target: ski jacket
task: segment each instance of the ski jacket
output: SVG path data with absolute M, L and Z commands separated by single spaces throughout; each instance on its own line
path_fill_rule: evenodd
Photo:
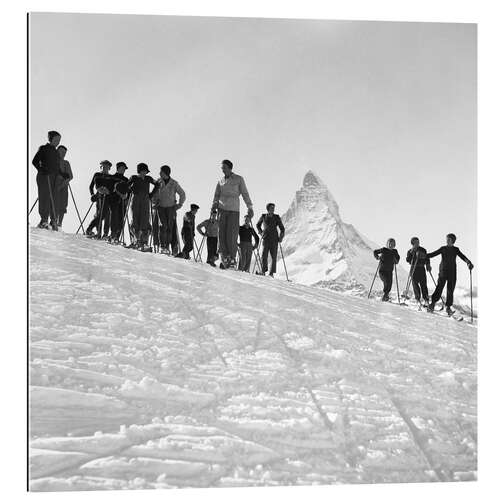
M 128 183 L 128 178 L 122 174 L 116 173 L 113 175 L 114 185 L 113 190 L 111 194 L 112 200 L 116 202 L 123 199 L 121 195 L 128 195 L 129 190 Z
M 155 188 L 151 194 L 154 195 L 156 189 L 156 183 L 152 177 L 147 175 L 143 178 L 137 175 L 132 175 L 128 182 L 130 188 L 132 192 L 135 196 L 150 196 L 149 190 L 149 186 L 151 185 L 155 186 Z
M 257 246 L 259 243 L 259 237 L 253 227 L 243 225 L 239 227 L 239 233 L 240 243 L 246 242 L 251 243 L 252 241 L 252 236 L 254 239 L 254 246 Z
M 195 234 L 195 216 L 191 211 L 187 211 L 184 216 L 183 221 L 182 231 L 191 233 L 194 238 Z
M 197 230 L 202 234 L 201 228 L 205 228 L 206 236 L 209 237 L 218 237 L 219 224 L 218 220 L 213 221 L 213 223 L 210 219 L 206 219 L 197 226 Z
M 179 195 L 179 209 L 183 205 L 186 199 L 186 194 L 177 181 L 171 178 L 165 181 L 161 178 L 156 182 L 157 188 L 152 195 L 153 202 L 158 202 L 159 206 L 163 208 L 175 206 L 177 204 L 176 195 Z
M 94 189 L 95 187 L 98 191 L 100 188 L 106 188 L 109 194 L 113 192 L 115 184 L 114 176 L 110 174 L 105 174 L 101 172 L 96 172 L 93 177 L 89 187 L 90 192 L 92 197 L 95 194 Z
M 285 233 L 285 229 L 282 223 L 280 216 L 276 214 L 270 214 L 266 213 L 262 214 L 259 220 L 256 225 L 259 233 L 262 233 L 262 240 L 282 240 Z M 278 236 L 278 227 L 281 233 Z M 264 229 L 261 227 L 264 226 Z
M 452 246 L 442 246 L 437 250 L 433 252 L 427 254 L 428 258 L 432 258 L 440 254 L 442 258 L 440 265 L 439 270 L 440 275 L 448 273 L 456 274 L 456 259 L 458 255 L 461 259 L 468 264 L 472 263 L 460 250 L 458 247 Z
M 239 196 L 241 195 L 248 209 L 252 209 L 253 204 L 251 200 L 244 180 L 242 176 L 232 173 L 228 177 L 224 177 L 217 183 L 213 200 L 213 208 L 229 211 L 240 212 L 240 205 Z
M 425 248 L 419 246 L 416 250 L 412 248 L 408 250 L 406 260 L 411 266 L 415 261 L 415 268 L 423 268 L 430 265 L 430 261 Z M 416 256 L 415 254 L 421 254 Z
M 60 160 L 59 170 L 58 175 L 64 179 L 70 181 L 73 179 L 73 176 L 70 163 L 66 160 Z
M 379 270 L 382 271 L 392 272 L 395 264 L 399 263 L 400 259 L 399 252 L 395 249 L 391 249 L 384 247 L 376 250 L 375 249 L 373 253 L 375 257 L 379 257 L 380 262 L 380 266 Z
M 48 143 L 47 144 L 40 146 L 37 152 L 33 158 L 32 163 L 39 173 L 44 175 L 55 174 L 59 173 L 60 160 L 60 156 L 55 147 Z

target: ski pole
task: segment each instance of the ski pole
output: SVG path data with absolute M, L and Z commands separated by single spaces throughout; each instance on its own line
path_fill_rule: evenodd
M 412 280 L 416 265 L 416 252 L 413 257 L 407 282 L 404 295 L 403 298 L 405 301 L 409 298 L 409 292 L 410 284 Z
M 397 272 L 397 264 L 395 264 L 394 268 L 396 283 L 397 292 L 398 300 L 398 304 L 401 305 L 400 299 L 399 288 Z
M 285 271 L 285 273 L 287 281 L 290 281 L 288 275 L 285 261 L 282 248 L 281 242 L 279 242 L 279 245 L 281 254 L 284 267 Z
M 102 195 L 100 199 L 101 201 L 100 211 L 99 220 L 98 230 L 97 234 L 98 238 L 101 238 L 102 234 L 102 221 L 104 208 L 105 194 L 103 197 Z
M 377 274 L 378 274 L 381 263 L 379 260 L 377 268 L 374 275 L 367 298 L 369 299 L 371 294 L 372 290 Z
M 203 249 L 206 237 L 206 233 L 204 236 L 203 234 L 202 242 L 200 246 L 200 248 L 197 256 L 200 260 L 201 262 L 201 253 Z
M 70 184 L 68 184 L 68 186 L 75 208 L 78 218 L 80 222 L 80 226 L 84 225 L 80 216 L 79 211 L 77 207 L 75 199 L 73 194 L 72 189 Z
M 470 269 L 470 291 L 471 309 L 471 325 L 473 322 L 473 299 L 472 292 L 473 294 L 472 279 L 472 269 Z
M 124 212 L 122 220 L 122 227 L 119 240 L 124 244 L 125 242 L 125 226 L 130 204 L 131 196 L 129 196 L 127 202 Z M 122 208 L 123 206 L 123 198 L 122 200 Z
M 435 280 L 431 271 L 428 271 L 433 281 L 435 288 L 437 288 L 437 284 Z M 441 294 L 441 299 L 443 306 L 444 308 L 445 306 L 445 302 Z
M 29 217 L 34 208 L 38 202 L 38 198 L 37 198 L 31 208 L 28 213 L 28 217 Z
M 47 179 L 50 197 L 53 214 L 53 216 L 51 213 L 51 219 L 52 223 L 56 225 L 56 231 L 57 229 L 57 222 L 55 205 L 53 196 L 52 192 L 52 188 L 50 182 L 50 177 L 48 174 Z
M 83 228 L 83 225 L 94 204 L 96 202 L 92 202 L 85 216 L 77 230 L 75 234 L 79 234 L 78 233 L 81 227 L 82 229 L 82 231 L 85 235 L 85 232 Z

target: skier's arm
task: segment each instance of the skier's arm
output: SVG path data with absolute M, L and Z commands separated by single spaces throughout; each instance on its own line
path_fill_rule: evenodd
M 68 179 L 68 183 L 73 179 L 73 175 L 70 163 L 68 161 L 68 175 L 69 175 Z
M 95 192 L 94 194 L 95 180 L 96 175 L 95 173 L 93 177 L 89 186 L 89 188 L 91 196 L 94 196 Z
M 185 192 L 179 184 L 177 184 L 176 187 L 176 192 L 179 196 L 179 200 L 177 204 L 177 209 L 180 209 L 185 202 L 186 198 L 186 196 Z
M 457 256 L 461 258 L 461 260 L 462 260 L 467 263 L 467 264 L 470 270 L 471 269 L 474 267 L 471 261 L 457 248 Z
M 258 247 L 260 239 L 258 235 L 254 229 L 252 227 L 252 235 L 254 239 L 255 243 L 254 244 L 254 249 Z
M 240 179 L 239 188 L 240 192 L 247 207 L 249 216 L 252 217 L 254 213 L 253 210 L 253 205 L 249 195 L 249 193 L 244 180 L 242 176 Z
M 400 260 L 400 256 L 397 250 L 395 248 L 394 250 L 394 254 L 395 252 L 394 259 L 395 263 L 398 264 Z
M 43 162 L 44 158 L 43 159 L 44 153 L 43 146 L 41 146 L 33 158 L 32 163 L 35 168 L 41 173 L 46 173 L 46 171 L 44 167 L 43 168 L 44 160 Z
M 437 250 L 433 252 L 427 253 L 427 258 L 429 259 L 437 256 L 441 254 L 442 252 L 442 247 Z
M 285 234 L 285 229 L 280 217 L 281 216 L 277 216 L 278 222 L 277 224 L 280 230 L 280 234 L 279 239 L 280 243 L 283 239 Z
M 206 220 L 197 225 L 197 228 L 196 228 L 199 233 L 200 234 L 204 237 L 206 236 L 206 229 L 205 230 L 205 231 L 202 231 L 203 228 L 206 228 L 208 220 Z
M 264 220 L 264 218 L 265 217 L 261 216 L 258 221 L 256 225 L 257 229 L 260 235 L 261 233 L 262 235 L 262 224 Z
M 382 254 L 382 249 L 377 249 L 373 251 L 374 258 L 378 260 L 379 260 L 380 256 L 381 252 Z
M 218 182 L 216 186 L 216 187 L 213 200 L 212 208 L 218 209 L 219 208 L 219 204 L 221 193 L 221 189 L 220 182 Z
M 412 264 L 413 260 L 413 253 L 411 249 L 409 250 L 408 250 L 406 259 L 407 263 Z

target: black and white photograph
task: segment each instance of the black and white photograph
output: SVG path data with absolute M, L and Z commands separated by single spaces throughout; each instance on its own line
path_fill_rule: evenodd
M 51 12 L 34 11 L 27 13 L 28 146 L 27 195 L 28 490 L 32 492 L 298 486 L 337 485 L 392 483 L 466 483 L 478 481 L 478 326 L 483 308 L 478 302 L 478 148 L 477 23 L 399 21 Z

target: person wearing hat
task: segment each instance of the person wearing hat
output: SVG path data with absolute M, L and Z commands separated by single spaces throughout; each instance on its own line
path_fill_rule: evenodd
M 190 253 L 193 249 L 193 245 L 195 234 L 195 216 L 199 208 L 198 204 L 190 204 L 190 211 L 186 212 L 183 219 L 183 226 L 181 231 L 181 235 L 183 240 L 184 246 L 182 250 L 176 257 L 181 257 L 186 259 L 190 259 Z
M 394 238 L 389 238 L 385 247 L 373 251 L 373 254 L 376 259 L 380 261 L 379 268 L 379 276 L 383 283 L 383 294 L 382 301 L 389 301 L 390 297 L 389 294 L 392 288 L 394 266 L 399 263 L 400 257 L 396 247 L 396 242 Z
M 263 248 L 262 253 L 262 269 L 258 274 L 265 275 L 268 269 L 268 257 L 270 253 L 272 261 L 269 276 L 273 277 L 276 272 L 277 264 L 277 256 L 278 246 L 284 238 L 285 233 L 285 229 L 282 223 L 280 216 L 274 213 L 275 209 L 275 203 L 268 203 L 266 206 L 267 213 L 262 214 L 256 226 L 260 235 L 262 235 Z M 279 228 L 280 234 L 278 234 L 278 229 Z
M 117 162 L 115 166 L 117 171 L 113 175 L 114 181 L 114 186 L 113 191 L 110 195 L 111 219 L 111 243 L 118 244 L 121 236 L 127 203 L 129 187 L 128 186 L 128 179 L 124 174 L 128 168 L 125 162 Z
M 137 166 L 137 175 L 133 175 L 129 181 L 129 187 L 133 195 L 132 202 L 132 229 L 136 242 L 131 246 L 144 251 L 152 251 L 148 243 L 149 232 L 151 231 L 150 219 L 150 185 L 155 187 L 151 195 L 153 195 L 156 188 L 156 183 L 152 177 L 146 174 L 150 172 L 146 163 L 139 163 Z
M 56 131 L 48 131 L 48 141 L 45 145 L 40 146 L 32 161 L 33 166 L 37 169 L 37 174 L 36 179 L 38 191 L 38 206 L 39 214 L 41 219 L 38 225 L 38 228 L 49 229 L 49 214 L 50 216 L 50 223 L 53 230 L 57 230 L 57 217 L 54 197 L 56 189 L 55 183 L 59 171 L 60 161 L 60 157 L 56 149 L 61 139 L 61 134 Z
M 429 299 L 427 283 L 426 270 L 431 271 L 430 261 L 427 255 L 426 249 L 420 246 L 420 242 L 418 237 L 412 237 L 410 242 L 412 247 L 408 250 L 406 260 L 409 265 L 410 263 L 410 272 L 415 301 L 420 302 L 422 298 L 426 307 L 428 305 Z
M 94 217 L 87 228 L 86 233 L 88 236 L 100 238 L 108 235 L 110 227 L 111 217 L 110 202 L 109 195 L 114 191 L 114 181 L 113 176 L 109 173 L 112 165 L 107 159 L 100 162 L 100 172 L 95 173 L 89 186 L 89 190 L 91 195 L 91 201 L 96 202 L 96 212 Z M 97 228 L 97 234 L 92 233 L 94 228 Z M 104 222 L 104 231 L 102 226 Z
M 161 248 L 161 253 L 168 254 L 173 247 L 173 236 L 176 230 L 176 218 L 177 212 L 183 205 L 186 199 L 185 192 L 177 181 L 170 176 L 171 172 L 171 168 L 167 165 L 163 165 L 160 170 L 160 177 L 156 183 L 157 187 L 152 195 L 152 201 L 153 205 L 157 210 L 160 226 L 159 227 L 159 240 Z
M 69 161 L 65 160 L 67 149 L 64 145 L 59 145 L 57 149 L 60 159 L 59 171 L 56 177 L 55 188 L 55 198 L 57 222 L 58 229 L 62 227 L 62 223 L 64 216 L 67 211 L 68 199 L 68 189 L 70 181 L 73 179 L 73 175 Z
M 251 219 L 247 214 L 244 224 L 239 229 L 239 237 L 240 241 L 239 245 L 240 249 L 240 259 L 238 268 L 240 271 L 249 272 L 250 268 L 253 251 L 259 246 L 259 237 L 254 229 L 251 225 Z M 253 238 L 254 242 L 252 245 L 252 239 Z
M 211 213 L 209 218 L 200 223 L 197 227 L 197 231 L 204 237 L 206 237 L 207 245 L 207 263 L 213 267 L 215 267 L 215 261 L 217 258 L 218 234 L 219 228 L 219 223 L 217 219 L 217 211 L 212 209 Z
M 219 247 L 221 255 L 221 268 L 230 267 L 235 267 L 236 263 L 236 256 L 238 248 L 239 220 L 240 204 L 239 197 L 241 195 L 247 207 L 249 218 L 253 217 L 253 206 L 243 177 L 233 172 L 233 165 L 230 160 L 224 159 L 222 163 L 223 178 L 217 183 L 214 195 L 212 208 L 218 210 L 219 216 Z

